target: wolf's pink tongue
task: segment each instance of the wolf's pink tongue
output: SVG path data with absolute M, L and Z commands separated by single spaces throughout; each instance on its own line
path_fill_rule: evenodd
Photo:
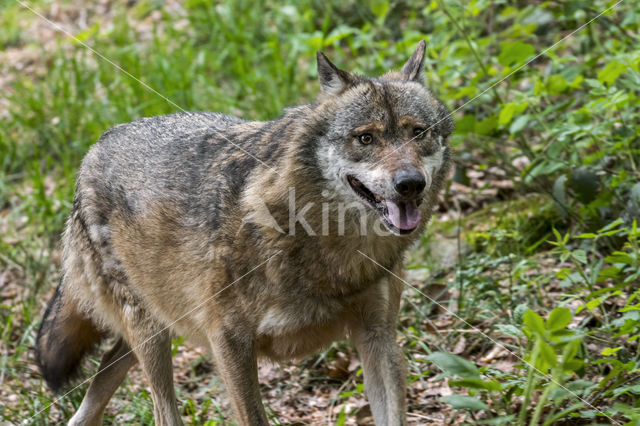
M 403 202 L 401 201 L 397 202 L 390 200 L 386 200 L 386 202 L 388 213 L 388 218 L 393 225 L 399 229 L 404 230 L 411 230 L 417 227 L 421 218 L 421 212 L 414 202 Z

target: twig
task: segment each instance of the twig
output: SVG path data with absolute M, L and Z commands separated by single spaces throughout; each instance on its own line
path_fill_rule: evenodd
M 467 35 L 457 21 L 452 15 L 442 0 L 437 0 L 440 7 L 454 25 L 456 29 L 459 34 L 466 42 L 483 72 L 486 77 L 489 73 L 486 67 L 482 61 L 477 51 L 473 45 L 470 41 Z M 493 86 L 492 91 L 496 99 L 500 104 L 504 103 L 495 86 Z
M 434 417 L 429 417 L 425 415 L 414 413 L 409 412 L 407 415 L 409 417 L 414 417 L 423 419 L 431 421 L 438 422 L 442 421 L 442 419 L 432 418 Z
M 640 375 L 636 375 L 626 379 L 626 380 L 621 383 L 612 382 L 606 387 L 601 390 L 590 400 L 588 402 L 589 405 L 593 405 L 596 402 L 602 397 L 602 395 L 609 391 L 611 387 L 615 385 L 619 387 L 625 385 L 638 379 L 640 379 Z

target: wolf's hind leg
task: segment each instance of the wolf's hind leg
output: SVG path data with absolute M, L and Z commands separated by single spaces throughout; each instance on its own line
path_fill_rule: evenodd
M 86 393 L 78 410 L 69 422 L 69 425 L 101 425 L 104 410 L 108 402 L 113 394 L 122 382 L 130 369 L 137 361 L 134 354 L 121 337 L 116 343 L 112 349 L 105 353 L 101 361 L 97 374 L 90 385 Z
M 157 425 L 183 425 L 182 421 L 178 411 L 173 383 L 173 370 L 171 352 L 171 343 L 170 332 L 166 329 L 158 331 L 157 327 L 146 327 L 139 325 L 134 328 L 135 334 L 128 337 L 129 343 L 133 349 L 136 356 L 150 385 L 154 407 L 154 418 Z

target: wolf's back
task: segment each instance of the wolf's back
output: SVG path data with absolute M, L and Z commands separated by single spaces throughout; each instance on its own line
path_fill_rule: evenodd
M 220 215 L 221 205 L 232 203 L 231 196 L 237 195 L 238 187 L 255 166 L 256 160 L 241 150 L 256 150 L 241 137 L 248 133 L 242 126 L 234 127 L 245 122 L 237 117 L 214 113 L 197 113 L 181 113 L 148 118 L 117 126 L 105 133 L 84 158 L 78 177 L 76 198 L 83 204 L 83 198 L 92 198 L 95 202 L 94 211 L 88 215 L 102 216 L 105 222 L 114 210 L 126 217 L 144 213 L 149 205 L 164 205 L 176 209 L 188 220 L 207 223 L 215 227 Z
M 72 213 L 63 236 L 63 268 L 61 281 L 47 307 L 36 338 L 36 353 L 38 364 L 47 384 L 55 391 L 59 391 L 73 376 L 85 354 L 102 339 L 104 326 L 110 325 L 96 309 L 103 309 L 88 302 L 93 295 L 76 293 L 89 291 L 84 283 L 98 285 L 87 278 L 101 273 L 99 280 L 110 281 L 107 265 L 113 254 L 110 239 L 110 218 L 114 215 L 134 215 L 143 211 L 146 203 L 165 203 L 173 208 L 179 208 L 204 220 L 215 221 L 219 205 L 214 205 L 201 194 L 217 197 L 229 192 L 229 182 L 220 180 L 216 188 L 206 181 L 212 169 L 218 166 L 225 156 L 234 155 L 222 134 L 226 128 L 244 122 L 239 118 L 213 113 L 182 113 L 144 119 L 117 126 L 106 132 L 85 157 L 78 176 Z

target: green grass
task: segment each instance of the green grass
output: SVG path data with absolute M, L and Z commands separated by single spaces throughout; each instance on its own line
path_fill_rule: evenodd
M 52 398 L 35 371 L 31 349 L 43 306 L 58 276 L 59 258 L 58 240 L 71 206 L 75 175 L 85 151 L 109 127 L 141 117 L 185 110 L 213 110 L 255 119 L 274 119 L 286 106 L 311 101 L 317 93 L 315 51 L 325 50 L 337 65 L 374 76 L 403 63 L 421 38 L 427 39 L 427 83 L 456 113 L 457 128 L 452 140 L 456 153 L 456 172 L 445 198 L 450 210 L 440 214 L 408 261 L 415 285 L 427 292 L 426 282 L 440 284 L 445 307 L 457 315 L 438 311 L 421 295 L 407 288 L 401 316 L 401 340 L 407 353 L 413 397 L 441 370 L 437 383 L 448 381 L 454 392 L 475 398 L 441 400 L 441 411 L 449 419 L 459 410 L 467 421 L 528 422 L 537 414 L 541 420 L 610 422 L 604 416 L 561 389 L 565 386 L 620 423 L 637 424 L 640 414 L 637 338 L 640 326 L 638 311 L 640 254 L 634 222 L 640 215 L 640 128 L 638 124 L 640 76 L 640 4 L 628 0 L 523 69 L 515 69 L 614 3 L 610 1 L 546 3 L 441 0 L 429 2 L 372 0 L 368 2 L 303 0 L 294 6 L 271 2 L 187 0 L 178 13 L 173 2 L 143 0 L 128 8 L 116 1 L 109 16 L 90 15 L 88 30 L 73 29 L 75 36 L 162 95 L 158 95 L 72 39 L 38 40 L 27 28 L 44 23 L 12 1 L 0 3 L 0 50 L 26 49 L 38 54 L 35 74 L 4 65 L 3 73 L 15 82 L 0 89 L 10 103 L 0 122 L 0 284 L 0 368 L 0 419 L 17 423 L 48 406 Z M 152 416 L 151 399 L 138 382 L 128 380 L 113 400 L 106 422 L 150 423 Z M 185 421 L 200 425 L 206 418 L 216 424 L 229 414 L 222 395 L 204 404 L 180 389 Z M 509 371 L 482 359 L 494 344 L 471 327 L 478 328 L 553 379 L 557 385 L 513 357 Z M 311 371 L 301 377 L 307 384 L 341 387 L 322 373 L 346 346 L 339 345 L 307 363 Z M 83 387 L 32 420 L 44 425 L 70 415 L 81 401 Z M 333 405 L 362 396 L 361 377 L 352 373 Z M 480 368 L 452 369 L 441 362 L 458 348 L 462 358 Z M 548 317 L 558 307 L 568 307 L 572 324 L 556 323 Z M 409 403 L 414 414 L 435 415 L 418 396 Z M 355 410 L 333 415 L 336 422 L 354 422 Z M 46 15 L 54 2 L 40 1 L 29 3 Z M 444 239 L 453 260 L 439 257 Z M 73 11 L 71 2 L 57 2 L 61 11 Z M 532 310 L 548 320 L 541 328 Z

